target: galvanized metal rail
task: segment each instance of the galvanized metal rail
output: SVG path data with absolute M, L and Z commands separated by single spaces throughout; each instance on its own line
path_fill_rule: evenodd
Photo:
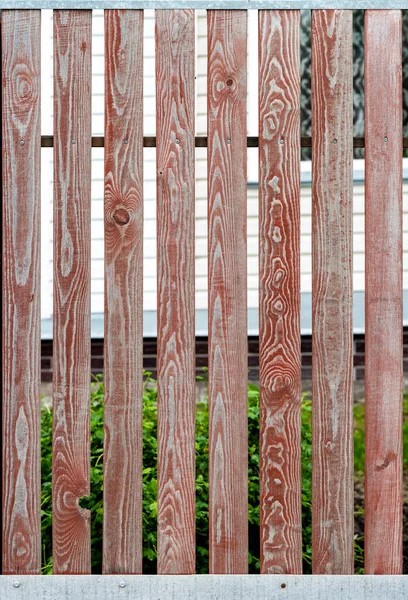
M 19 9 L 111 9 L 115 8 L 122 9 L 176 9 L 180 8 L 203 9 L 290 9 L 296 10 L 303 9 L 401 9 L 408 8 L 408 0 L 376 0 L 372 1 L 366 0 L 0 0 L 0 8 Z
M 385 576 L 352 576 L 333 575 L 307 576 L 291 575 L 287 576 L 275 575 L 165 575 L 87 576 L 63 575 L 47 577 L 48 576 L 0 576 L 0 598 L 10 600 L 31 600 L 36 597 L 45 600 L 103 600 L 118 598 L 125 600 L 213 600 L 219 599 L 226 600 L 308 600 L 383 600 L 387 598 L 394 600 L 404 600 L 408 594 L 408 577 L 395 575 Z

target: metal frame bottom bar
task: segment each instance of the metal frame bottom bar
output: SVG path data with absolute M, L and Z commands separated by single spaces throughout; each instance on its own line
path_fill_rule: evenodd
M 115 598 L 126 600 L 285 600 L 382 600 L 402 600 L 408 598 L 408 575 L 352 575 L 348 576 L 336 575 L 165 575 L 72 575 L 38 576 L 2 575 L 0 579 L 0 598 L 6 600 L 31 600 L 35 598 L 43 600 L 111 600 Z

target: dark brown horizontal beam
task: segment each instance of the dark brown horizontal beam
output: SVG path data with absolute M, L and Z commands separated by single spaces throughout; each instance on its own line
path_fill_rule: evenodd
M 41 141 L 41 147 L 53 147 L 53 136 L 42 136 Z M 94 136 L 92 139 L 92 147 L 104 147 L 104 137 L 100 136 Z M 207 137 L 203 136 L 195 137 L 195 147 L 207 147 Z M 353 144 L 354 148 L 365 148 L 365 142 L 364 137 L 355 137 L 353 140 Z M 156 147 L 156 137 L 144 137 L 144 147 Z M 259 137 L 247 137 L 247 147 L 258 147 L 259 143 Z M 311 148 L 311 137 L 301 137 L 301 148 Z M 408 148 L 408 138 L 403 138 L 403 148 Z

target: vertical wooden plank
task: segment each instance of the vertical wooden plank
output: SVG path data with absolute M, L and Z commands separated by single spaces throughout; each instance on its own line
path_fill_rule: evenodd
M 247 246 L 246 239 L 247 221 L 246 198 L 247 174 L 246 154 L 247 38 L 247 11 L 208 11 L 208 266 L 209 310 L 209 392 L 210 429 L 209 433 L 210 537 L 210 573 L 247 573 L 248 534 L 247 485 L 247 381 Z
M 157 189 L 158 331 L 157 357 L 158 375 L 158 574 L 180 573 L 195 573 L 195 299 L 195 254 L 194 241 L 195 195 L 194 105 L 195 17 L 193 10 L 156 10 Z
M 261 10 L 259 16 L 259 249 L 260 271 L 259 275 L 260 383 L 261 396 L 260 413 L 261 555 L 261 573 L 302 573 L 302 536 L 300 445 L 301 361 L 300 352 L 300 38 L 300 11 L 283 11 Z
M 366 314 L 366 355 L 365 378 L 366 406 L 365 573 L 370 574 L 402 574 L 402 361 L 403 357 L 402 322 L 402 65 L 402 30 L 401 11 L 365 11 L 365 64 L 366 224 L 366 280 L 365 284 Z
M 3 466 L 4 459 L 0 464 L 0 485 L 1 489 L 0 493 L 1 497 L 0 508 L 0 517 L 1 539 L 3 538 L 3 488 L 4 490 L 3 481 L 3 475 L 4 471 Z M 0 388 L 2 391 L 2 399 L 4 398 L 3 389 L 3 384 L 5 380 L 3 372 L 3 365 L 4 363 L 2 353 L 0 353 L 1 358 L 0 381 Z M 2 460 L 3 458 L 2 444 L 3 442 L 3 409 L 1 405 L 0 416 L 0 424 L 1 438 L 0 442 L 2 455 Z M 3 140 L 2 129 L 2 117 L 0 120 L 0 148 L 1 153 L 0 160 L 2 165 L 3 148 L 2 147 Z M 2 58 L 2 26 L 1 13 L 0 16 L 0 55 Z M 3 175 L 0 179 L 0 195 L 2 202 L 2 206 L 4 205 L 3 198 Z M 2 229 L 4 220 L 3 217 L 3 210 L 0 213 L 0 228 Z M 2 114 L 2 108 L 3 104 L 2 99 L 3 93 L 1 90 L 0 97 L 0 114 Z M 3 78 L 1 69 L 0 76 L 0 89 L 3 90 L 2 86 Z M 0 560 L 0 575 L 3 573 L 2 560 Z M 3 238 L 0 244 L 1 249 L 0 252 L 3 253 Z M 2 268 L 3 270 L 4 261 L 2 258 Z M 2 325 L 2 331 L 1 335 L 3 335 L 4 328 Z M 4 347 L 3 340 L 2 342 L 2 350 Z M 4 292 L 2 292 L 2 299 L 4 296 Z M 2 284 L 2 291 L 3 289 L 3 282 Z
M 21 573 L 30 574 L 40 573 L 41 563 L 40 540 L 40 150 L 40 10 L 2 10 L 2 168 L 3 209 L 2 214 L 3 247 L 2 258 L 3 321 L 2 342 L 3 346 L 2 403 L 3 498 L 2 511 L 7 517 L 3 520 L 2 543 L 3 574 Z
M 313 234 L 312 238 L 313 348 L 312 384 L 313 388 L 313 466 L 312 473 L 313 507 L 312 539 L 313 549 L 313 572 L 317 574 L 345 574 L 353 572 L 353 442 L 352 281 L 352 170 L 353 150 L 352 69 L 353 65 L 352 44 L 352 11 L 330 10 L 317 10 L 312 12 L 312 126 Z
M 89 512 L 80 507 L 79 500 L 90 492 L 89 394 L 90 378 L 90 237 L 91 135 L 91 11 L 77 10 L 56 10 L 54 14 L 54 282 L 53 429 L 53 573 L 89 573 L 91 566 Z
M 105 375 L 104 423 L 105 429 L 104 458 L 104 496 L 103 573 L 142 573 L 142 483 L 143 307 L 143 10 L 105 10 L 105 286 L 105 337 L 104 341 Z

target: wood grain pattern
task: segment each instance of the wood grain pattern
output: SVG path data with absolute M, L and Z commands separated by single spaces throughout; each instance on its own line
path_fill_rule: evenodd
M 401 64 L 402 44 L 401 11 L 367 11 L 365 15 L 365 111 L 366 143 L 366 280 L 365 284 L 366 314 L 366 405 L 365 572 L 369 574 L 402 574 L 402 361 L 403 357 L 402 322 L 402 68 Z
M 247 416 L 247 258 L 246 231 L 247 227 L 246 190 L 247 181 L 246 144 L 246 108 L 247 86 L 246 62 L 247 52 L 247 12 L 219 10 L 208 12 L 208 281 L 209 307 L 209 483 L 210 573 L 246 573 L 248 568 L 247 459 L 248 445 Z
M 80 507 L 79 500 L 90 492 L 89 397 L 90 369 L 90 290 L 91 122 L 91 11 L 77 10 L 56 10 L 54 14 L 54 129 L 56 143 L 54 147 L 54 276 L 53 435 L 53 573 L 90 573 L 90 513 Z
M 302 537 L 300 446 L 301 360 L 300 351 L 300 38 L 300 11 L 263 11 L 259 12 L 259 239 L 259 331 L 260 389 L 261 393 L 260 412 L 261 556 L 261 573 L 302 573 Z
M 2 574 L 24 573 L 29 574 L 39 573 L 41 565 L 40 538 L 40 154 L 41 150 L 40 111 L 40 11 L 28 10 L 2 10 L 2 198 L 3 205 L 2 220 L 3 241 L 2 264 L 3 315 L 2 350 L 3 369 L 2 374 L 2 479 L 3 489 Z
M 313 572 L 317 574 L 353 574 L 353 452 L 352 271 L 352 149 L 353 123 L 352 76 L 353 72 L 352 37 L 352 11 L 330 10 L 317 10 L 312 12 L 312 179 L 313 183 L 312 198 L 312 288 L 313 348 L 312 379 L 313 451 L 312 486 L 313 499 L 312 518 Z
M 195 16 L 193 10 L 157 10 L 156 15 L 157 197 L 158 319 L 157 361 L 158 393 L 158 574 L 186 574 L 195 572 L 195 298 L 195 245 L 194 238 L 195 214 L 194 91 L 195 43 Z
M 131 10 L 105 10 L 105 336 L 104 341 L 105 375 L 104 422 L 105 430 L 104 453 L 103 573 L 142 573 L 142 459 L 143 333 L 143 11 Z

